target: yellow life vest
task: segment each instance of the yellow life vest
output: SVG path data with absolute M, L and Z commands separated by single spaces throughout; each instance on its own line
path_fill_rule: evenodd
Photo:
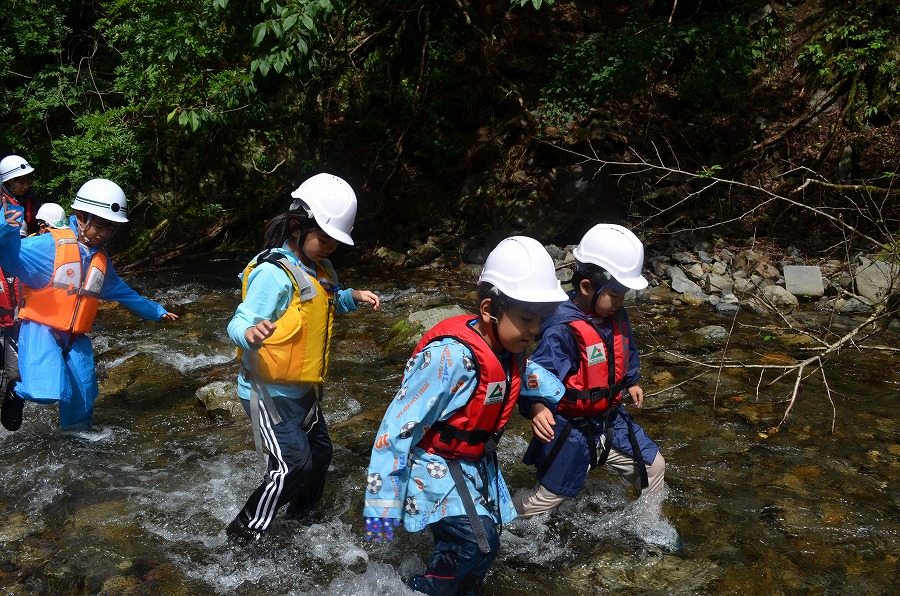
M 274 334 L 266 339 L 258 351 L 259 374 L 265 383 L 308 383 L 321 384 L 327 371 L 335 308 L 334 291 L 327 291 L 319 280 L 324 279 L 330 289 L 337 286 L 336 274 L 327 261 L 316 263 L 316 279 L 299 267 L 292 264 L 285 256 L 276 252 L 262 253 L 244 269 L 242 287 L 242 300 L 246 297 L 250 272 L 264 262 L 272 263 L 282 268 L 290 279 L 293 286 L 293 294 L 287 310 L 276 322 Z M 238 358 L 243 360 L 243 350 L 238 348 Z
M 58 330 L 79 334 L 90 332 L 99 305 L 99 298 L 108 264 L 108 257 L 104 250 L 97 251 L 91 258 L 86 272 L 82 271 L 82 254 L 77 240 L 70 228 L 51 230 L 56 251 L 51 279 L 48 285 L 41 289 L 23 288 L 23 303 L 19 313 L 20 319 L 37 322 Z

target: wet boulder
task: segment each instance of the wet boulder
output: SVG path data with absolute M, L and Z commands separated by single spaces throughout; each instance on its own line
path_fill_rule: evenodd
M 237 395 L 237 387 L 235 382 L 229 381 L 216 381 L 197 389 L 195 394 L 197 398 L 203 405 L 208 412 L 220 414 L 225 414 L 233 418 L 246 415 Z

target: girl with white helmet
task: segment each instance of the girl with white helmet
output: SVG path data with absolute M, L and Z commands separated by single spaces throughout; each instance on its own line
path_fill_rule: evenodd
M 228 334 L 237 346 L 242 367 L 238 379 L 238 395 L 252 422 L 258 452 L 262 455 L 262 445 L 270 452 L 266 476 L 225 531 L 229 539 L 240 542 L 254 541 L 262 536 L 281 507 L 287 505 L 287 515 L 301 519 L 309 517 L 323 493 L 326 473 L 331 462 L 332 444 L 319 403 L 327 370 L 334 315 L 356 310 L 358 301 L 379 308 L 380 298 L 372 292 L 342 287 L 328 258 L 341 243 L 349 245 L 357 207 L 356 194 L 345 180 L 324 172 L 307 179 L 291 194 L 294 199 L 289 211 L 272 219 L 265 228 L 264 250 L 249 263 L 242 274 L 242 301 L 228 327 Z
M 107 241 L 121 223 L 126 222 L 127 204 L 124 193 L 118 185 L 106 179 L 92 179 L 80 188 L 72 204 L 75 213 L 64 228 L 52 228 L 49 233 L 20 239 L 17 226 L 8 221 L 0 222 L 0 267 L 16 275 L 22 284 L 23 304 L 18 314 L 21 321 L 19 369 L 22 377 L 14 392 L 7 392 L 2 407 L 2 423 L 9 430 L 16 430 L 22 422 L 23 399 L 45 404 L 58 402 L 61 428 L 88 426 L 92 422 L 93 404 L 98 394 L 93 351 L 88 333 L 92 326 L 101 299 L 119 302 L 145 319 L 173 321 L 178 318 L 159 304 L 140 295 L 119 277 L 104 248 Z
M 36 226 L 35 216 L 38 202 L 33 190 L 33 176 L 34 168 L 23 158 L 17 155 L 9 155 L 0 160 L 0 194 L 4 207 L 5 218 L 15 220 L 20 226 L 20 235 L 27 236 L 29 230 L 34 230 Z M 9 212 L 16 211 L 15 215 Z
M 495 455 L 496 446 L 519 398 L 550 406 L 561 398 L 564 387 L 553 375 L 524 357 L 525 349 L 539 331 L 541 320 L 567 298 L 556 276 L 553 260 L 539 242 L 522 235 L 504 239 L 489 255 L 479 279 L 477 313 L 445 319 L 425 334 L 408 361 L 399 391 L 384 415 L 371 453 L 364 504 L 367 540 L 392 540 L 394 527 L 401 524 L 414 533 L 430 527 L 435 546 L 424 574 L 412 576 L 407 583 L 410 588 L 428 594 L 476 594 L 500 548 L 497 526 L 517 516 Z
M 642 242 L 629 230 L 616 224 L 597 224 L 586 233 L 574 251 L 576 266 L 570 298 L 542 326 L 540 339 L 531 357 L 564 382 L 567 390 L 555 413 L 541 404 L 527 405 L 521 411 L 532 420 L 534 437 L 524 457 L 524 463 L 536 466 L 537 482 L 533 488 L 516 492 L 513 498 L 518 514 L 527 517 L 553 510 L 564 501 L 579 494 L 590 468 L 605 465 L 615 470 L 642 495 L 642 510 L 655 521 L 659 519 L 664 493 L 665 461 L 657 446 L 623 406 L 624 395 L 636 407 L 642 407 L 644 395 L 640 386 L 639 355 L 632 333 L 630 320 L 622 301 L 627 291 L 645 289 L 648 284 L 642 273 L 644 254 Z M 666 532 L 658 532 L 661 547 L 671 550 L 680 549 L 680 540 L 674 528 L 667 524 Z
M 63 208 L 58 203 L 44 203 L 38 210 L 36 216 L 37 229 L 35 233 L 40 234 L 48 233 L 52 229 L 64 229 L 69 226 L 68 219 Z

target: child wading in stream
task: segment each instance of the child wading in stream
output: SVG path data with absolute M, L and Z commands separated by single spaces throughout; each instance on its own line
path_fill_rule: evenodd
M 576 266 L 569 298 L 543 324 L 536 349 L 531 358 L 565 382 L 566 391 L 555 412 L 541 403 L 522 402 L 520 410 L 532 419 L 534 437 L 524 457 L 524 463 L 536 466 L 537 481 L 533 488 L 518 491 L 513 498 L 519 516 L 527 517 L 550 511 L 580 492 L 590 469 L 604 464 L 615 470 L 641 494 L 636 512 L 665 535 L 654 540 L 667 550 L 678 550 L 682 547 L 676 531 L 659 517 L 664 494 L 665 461 L 657 446 L 621 403 L 626 394 L 637 408 L 642 407 L 644 395 L 639 383 L 639 354 L 632 335 L 630 319 L 623 305 L 624 294 L 630 289 L 639 290 L 648 286 L 642 273 L 644 246 L 630 230 L 614 224 L 598 224 L 587 232 L 574 251 Z
M 229 540 L 245 542 L 259 539 L 268 528 L 278 510 L 286 504 L 288 516 L 301 519 L 308 517 L 323 494 L 326 474 L 332 458 L 332 443 L 319 404 L 327 368 L 334 315 L 356 310 L 358 301 L 378 308 L 380 301 L 376 293 L 341 287 L 329 259 L 340 243 L 352 245 L 351 233 L 357 209 L 357 197 L 347 182 L 334 175 L 323 173 L 307 179 L 291 195 L 295 199 L 288 212 L 273 218 L 265 228 L 264 250 L 249 263 L 242 274 L 242 302 L 228 326 L 229 336 L 237 346 L 242 367 L 238 379 L 238 395 L 251 420 L 258 451 L 263 444 L 269 453 L 267 474 L 226 530 Z
M 4 397 L 0 419 L 7 430 L 17 430 L 22 422 L 23 399 L 43 403 L 59 403 L 60 427 L 88 427 L 92 420 L 94 402 L 99 393 L 92 344 L 88 335 L 98 310 L 100 300 L 116 301 L 148 320 L 175 321 L 178 317 L 159 304 L 139 294 L 118 276 L 104 248 L 109 239 L 127 219 L 127 202 L 123 190 L 113 181 L 97 178 L 81 186 L 71 206 L 74 214 L 64 228 L 22 239 L 20 235 L 18 212 L 6 210 L 7 219 L 0 223 L 0 265 L 4 272 L 17 276 L 22 287 L 23 304 L 20 309 L 19 358 L 20 381 Z
M 371 454 L 364 505 L 367 539 L 392 540 L 393 528 L 401 521 L 408 531 L 417 532 L 429 527 L 435 543 L 425 574 L 410 577 L 408 586 L 426 594 L 474 594 L 479 590 L 499 549 L 498 525 L 516 517 L 510 495 L 500 472 L 495 449 L 519 396 L 549 405 L 561 398 L 563 387 L 557 378 L 525 359 L 524 351 L 539 330 L 541 319 L 566 298 L 556 277 L 554 263 L 542 245 L 534 239 L 518 236 L 504 239 L 488 256 L 477 286 L 479 304 L 476 314 L 447 318 L 424 335 L 407 364 L 400 389 L 384 415 Z

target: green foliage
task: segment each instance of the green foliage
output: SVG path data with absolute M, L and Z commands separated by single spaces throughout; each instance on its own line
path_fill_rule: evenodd
M 556 0 L 510 0 L 510 5 L 513 7 L 523 7 L 529 3 L 533 6 L 535 10 L 539 10 L 544 3 L 546 2 L 547 5 L 553 5 Z
M 898 109 L 895 82 L 900 75 L 900 66 L 897 62 L 897 57 L 900 53 L 900 7 L 887 3 L 866 0 L 849 6 L 843 3 L 836 2 L 828 24 L 804 46 L 798 55 L 798 62 L 817 84 L 829 87 L 843 81 L 854 79 L 858 85 L 855 101 L 856 107 L 866 120 L 871 119 L 884 112 Z
M 771 16 L 750 27 L 748 15 L 756 8 L 756 3 L 733 1 L 723 11 L 702 14 L 691 20 L 670 23 L 667 15 L 655 15 L 635 6 L 622 26 L 594 34 L 569 46 L 549 60 L 552 74 L 542 91 L 542 108 L 544 119 L 557 124 L 615 99 L 627 99 L 657 81 L 665 80 L 674 86 L 680 99 L 693 108 L 729 109 L 743 103 L 748 80 L 765 61 L 777 56 L 783 47 L 780 32 Z

